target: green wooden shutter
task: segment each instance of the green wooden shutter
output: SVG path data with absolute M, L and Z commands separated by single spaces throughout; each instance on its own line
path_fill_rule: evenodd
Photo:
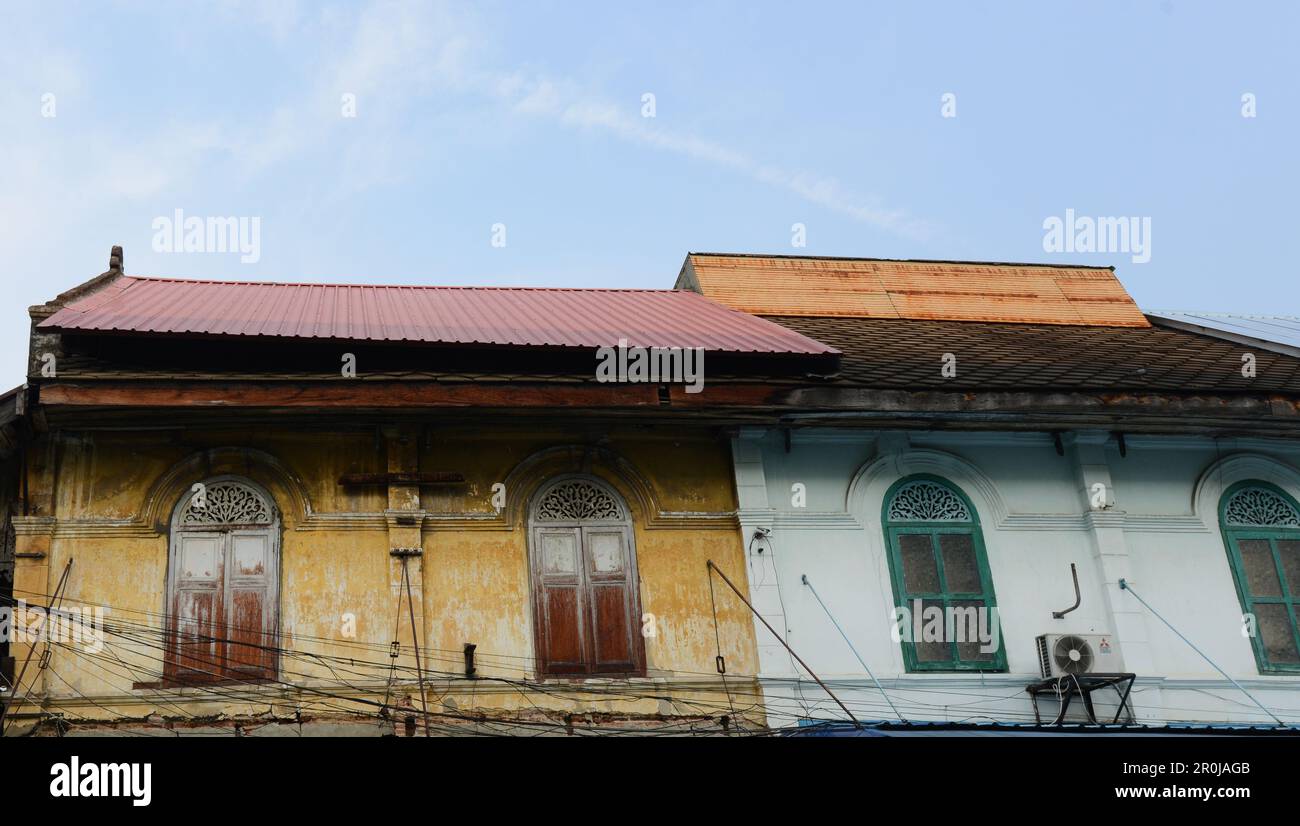
M 1283 491 L 1268 483 L 1250 481 L 1236 484 L 1225 491 L 1220 508 L 1220 524 L 1243 613 L 1253 618 L 1251 642 L 1260 673 L 1300 673 L 1300 506 Z
M 962 492 L 944 480 L 929 476 L 912 476 L 895 483 L 885 497 L 882 516 L 896 607 L 908 609 L 913 639 L 902 642 L 907 671 L 1006 671 L 1005 651 L 997 621 L 996 600 L 977 512 Z M 981 632 L 996 634 L 996 650 L 986 650 L 992 643 L 981 638 Z M 928 631 L 938 630 L 940 639 L 929 639 Z M 942 620 L 937 627 L 933 621 L 934 611 Z

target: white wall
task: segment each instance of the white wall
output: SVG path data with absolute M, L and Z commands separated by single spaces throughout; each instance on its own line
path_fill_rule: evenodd
M 1039 677 L 1034 639 L 1042 633 L 1111 633 L 1118 641 L 1127 669 L 1138 674 L 1133 699 L 1139 722 L 1216 721 L 1271 723 L 1271 718 L 1117 584 L 1120 577 L 1224 670 L 1286 721 L 1300 723 L 1300 677 L 1261 675 L 1241 626 L 1241 609 L 1217 522 L 1221 491 L 1241 479 L 1267 480 L 1300 499 L 1300 447 L 1281 441 L 1129 436 L 1126 457 L 1108 432 L 1064 433 L 1060 456 L 1050 434 L 868 431 L 847 429 L 794 431 L 788 453 L 780 431 L 745 430 L 735 440 L 737 486 L 746 541 L 758 527 L 772 529 L 771 538 L 750 543 L 748 572 L 755 605 L 813 670 L 863 719 L 888 719 L 895 715 L 801 578 L 806 575 L 904 718 L 916 720 L 1033 720 L 1024 686 Z M 978 510 L 1002 623 L 1008 671 L 1000 674 L 907 674 L 900 646 L 890 638 L 893 598 L 880 515 L 885 492 L 898 478 L 924 472 L 945 478 L 964 492 Z M 844 716 L 760 624 L 761 672 L 771 704 L 790 715 L 785 719 Z M 1077 564 L 1083 605 L 1061 620 L 1050 615 L 1074 602 L 1069 563 Z M 1088 491 L 1098 480 L 1107 486 L 1110 503 L 1098 513 L 1089 506 Z M 791 505 L 793 484 L 806 486 L 806 508 Z M 1048 700 L 1043 710 L 1053 717 L 1056 702 Z

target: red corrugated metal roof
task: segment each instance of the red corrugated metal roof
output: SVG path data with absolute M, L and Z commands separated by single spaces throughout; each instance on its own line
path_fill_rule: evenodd
M 732 309 L 690 291 L 296 284 L 205 281 L 124 276 L 61 309 L 38 325 L 44 329 L 138 334 L 223 336 L 544 347 L 585 347 L 616 346 L 621 338 L 639 347 L 703 347 L 710 351 L 781 354 L 832 354 L 838 351 L 784 327 Z

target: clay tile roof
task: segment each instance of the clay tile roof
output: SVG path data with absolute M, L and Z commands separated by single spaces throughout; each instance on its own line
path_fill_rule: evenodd
M 163 335 L 245 337 L 537 347 L 616 347 L 623 338 L 630 347 L 702 347 L 710 351 L 763 354 L 834 355 L 836 350 L 793 331 L 688 291 L 294 284 L 207 281 L 122 276 L 86 296 L 77 298 L 38 325 L 46 330 Z
M 692 253 L 687 257 L 676 285 L 680 289 L 691 289 L 735 309 L 762 315 L 950 320 L 1145 328 L 1151 325 L 1110 268 L 1043 265 Z
M 1142 329 L 1071 325 L 980 323 L 942 320 L 870 319 L 837 317 L 769 316 L 771 320 L 840 349 L 842 367 L 833 380 L 837 385 L 876 388 L 931 390 L 1026 390 L 1203 392 L 1251 394 L 1274 393 L 1300 394 L 1300 359 L 1204 334 L 1153 326 Z M 1242 354 L 1251 351 L 1257 360 L 1255 377 L 1242 376 Z M 955 356 L 956 375 L 948 379 L 941 372 L 945 354 Z

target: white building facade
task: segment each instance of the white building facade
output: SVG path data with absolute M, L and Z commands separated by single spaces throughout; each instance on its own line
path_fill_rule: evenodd
M 1300 723 L 1300 662 L 1295 603 L 1300 591 L 1300 446 L 1285 439 L 1134 435 L 1089 430 L 1043 433 L 844 429 L 742 429 L 734 439 L 735 469 L 753 605 L 858 719 L 960 722 L 1034 722 L 1035 714 L 1025 687 L 1043 678 L 1036 638 L 1046 634 L 1103 635 L 1118 655 L 1106 668 L 1136 674 L 1130 697 L 1133 722 L 1154 725 L 1173 722 Z M 763 685 L 775 725 L 847 716 L 757 619 Z M 995 651 L 901 639 L 898 607 L 914 606 L 917 593 L 929 604 L 996 605 L 1001 638 Z M 1100 720 L 1114 719 L 1116 693 L 1108 689 L 1095 692 Z M 1060 706 L 1052 696 L 1039 699 L 1044 720 L 1051 722 Z M 1056 618 L 1076 602 L 1071 565 L 1078 571 L 1078 607 Z M 1068 720 L 1082 720 L 1080 704 L 1076 698 Z

